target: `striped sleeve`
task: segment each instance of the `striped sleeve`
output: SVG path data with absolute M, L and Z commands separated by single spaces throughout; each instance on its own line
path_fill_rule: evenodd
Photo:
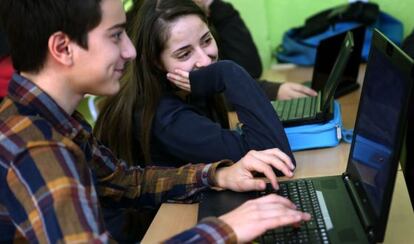
M 218 219 L 213 217 L 208 218 L 204 219 L 197 225 L 195 227 L 181 233 L 169 239 L 162 242 L 166 244 L 179 243 L 237 243 L 237 238 L 231 227 L 226 224 L 222 221 Z
M 95 172 L 112 172 L 108 174 L 97 175 L 98 179 L 97 190 L 99 195 L 107 200 L 115 201 L 119 203 L 123 201 L 128 202 L 132 200 L 138 205 L 155 206 L 167 201 L 192 202 L 196 199 L 192 197 L 201 190 L 211 186 L 215 186 L 216 169 L 219 167 L 229 166 L 233 163 L 226 160 L 211 164 L 189 164 L 178 168 L 156 167 L 148 167 L 144 168 L 136 167 L 129 167 L 123 162 L 117 161 L 105 148 L 101 148 L 98 153 L 102 154 L 96 159 L 106 159 L 102 162 L 97 164 L 100 170 Z
M 30 241 L 43 243 L 74 242 L 91 242 L 102 243 L 107 242 L 108 236 L 100 219 L 96 194 L 93 187 L 90 173 L 85 162 L 76 160 L 70 152 L 64 147 L 45 141 L 29 145 L 28 149 L 19 155 L 15 161 L 9 167 L 6 180 L 7 194 L 5 201 L 5 206 L 10 213 L 15 213 L 11 217 L 19 231 Z

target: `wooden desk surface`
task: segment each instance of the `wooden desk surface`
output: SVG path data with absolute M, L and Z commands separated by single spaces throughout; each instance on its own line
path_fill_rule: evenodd
M 338 147 L 294 152 L 297 164 L 294 178 L 315 177 L 333 175 L 338 175 L 345 171 L 349 153 L 350 145 L 345 143 L 340 143 Z M 156 243 L 178 233 L 195 225 L 197 221 L 198 204 L 163 204 L 157 214 L 145 236 L 141 243 Z M 414 212 L 412 210 L 402 171 L 398 170 L 397 179 L 392 202 L 384 243 L 394 244 L 395 243 L 414 243 L 414 231 L 411 230 L 414 225 Z M 278 67 L 265 71 L 263 77 L 272 80 L 287 80 L 295 82 L 299 82 L 311 79 L 312 72 L 311 68 L 286 67 L 282 68 Z M 353 128 L 355 122 L 357 107 L 360 95 L 360 91 L 358 90 L 339 99 L 341 106 L 344 128 Z M 363 65 L 359 79 L 361 82 L 365 70 Z M 237 120 L 237 117 L 232 116 L 233 122 Z

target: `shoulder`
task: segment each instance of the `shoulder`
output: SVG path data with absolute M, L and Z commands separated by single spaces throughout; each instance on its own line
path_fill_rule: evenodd
M 163 96 L 160 101 L 158 106 L 154 117 L 154 121 L 155 125 L 163 127 L 177 122 L 181 116 L 190 116 L 197 115 L 198 117 L 199 112 L 197 108 L 193 105 L 188 103 L 182 99 L 177 96 L 172 94 L 168 94 Z
M 31 116 L 21 115 L 17 113 L 13 114 L 2 113 L 0 109 L 0 146 L 2 151 L 3 151 L 7 161 L 12 161 L 24 154 L 33 150 L 51 148 L 66 148 L 71 151 L 78 150 L 77 145 L 68 138 L 58 132 L 49 121 L 39 116 Z

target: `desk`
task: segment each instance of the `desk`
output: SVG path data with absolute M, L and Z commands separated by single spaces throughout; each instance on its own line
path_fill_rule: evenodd
M 338 175 L 345 171 L 350 148 L 350 144 L 340 143 L 338 147 L 313 150 L 294 152 L 297 164 L 294 178 L 315 177 L 321 176 Z M 141 243 L 156 243 L 195 225 L 197 221 L 198 204 L 163 204 L 159 210 L 156 216 L 143 239 Z M 414 225 L 414 213 L 411 206 L 403 175 L 400 169 L 397 174 L 397 179 L 394 192 L 384 243 L 411 243 L 414 239 L 414 231 L 411 230 Z M 298 82 L 306 80 L 310 80 L 312 73 L 312 68 L 284 67 L 277 67 L 265 71 L 263 77 L 272 80 L 286 80 L 294 82 Z M 358 90 L 339 99 L 341 105 L 343 121 L 345 128 L 353 128 L 355 122 L 357 107 L 360 95 L 360 91 Z M 365 67 L 361 66 L 359 81 L 362 81 Z M 230 118 L 234 125 L 237 118 L 234 114 Z M 281 177 L 280 180 L 286 180 Z

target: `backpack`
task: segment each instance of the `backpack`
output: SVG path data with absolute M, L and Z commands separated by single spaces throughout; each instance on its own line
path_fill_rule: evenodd
M 403 37 L 403 26 L 401 22 L 393 17 L 379 10 L 378 5 L 374 3 L 356 2 L 338 6 L 318 13 L 306 19 L 304 26 L 293 28 L 285 32 L 281 43 L 276 50 L 274 54 L 279 63 L 292 63 L 304 66 L 313 66 L 315 59 L 317 46 L 321 40 L 354 28 L 360 25 L 367 25 L 365 39 L 362 52 L 362 60 L 366 61 L 368 57 L 373 28 L 377 28 L 392 40 L 395 44 L 400 45 Z

